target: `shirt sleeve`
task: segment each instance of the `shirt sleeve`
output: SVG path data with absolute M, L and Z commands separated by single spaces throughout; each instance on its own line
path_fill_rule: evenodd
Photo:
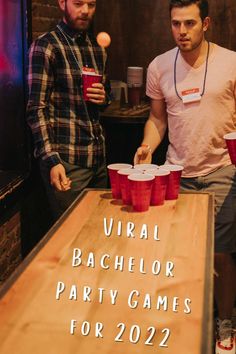
M 154 59 L 150 64 L 147 71 L 147 75 L 146 94 L 147 96 L 153 99 L 155 99 L 159 100 L 164 98 L 160 85 L 160 79 L 158 69 L 158 65 L 157 60 Z
M 32 45 L 29 54 L 28 85 L 29 95 L 27 107 L 27 121 L 32 131 L 35 148 L 34 153 L 36 158 L 41 158 L 46 161 L 50 168 L 61 162 L 58 152 L 53 150 L 53 141 L 54 141 L 52 128 L 50 124 L 49 102 L 53 87 L 54 82 L 53 73 L 53 63 L 54 55 L 51 46 L 48 42 L 38 39 Z

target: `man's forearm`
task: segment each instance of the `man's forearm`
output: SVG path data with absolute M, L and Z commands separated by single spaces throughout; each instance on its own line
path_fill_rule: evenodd
M 144 137 L 142 143 L 142 144 L 147 145 L 149 146 L 152 152 L 154 152 L 161 142 L 164 136 L 166 130 L 166 126 L 165 124 L 157 123 L 152 117 L 152 115 L 151 114 L 145 125 L 144 132 Z

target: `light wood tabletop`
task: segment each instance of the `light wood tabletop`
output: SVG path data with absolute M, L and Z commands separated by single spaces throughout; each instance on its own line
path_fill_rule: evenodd
M 213 236 L 213 196 L 207 193 L 191 194 L 180 194 L 178 201 L 167 201 L 163 206 L 151 207 L 147 212 L 139 213 L 132 212 L 132 207 L 122 206 L 120 202 L 111 199 L 111 192 L 104 190 L 87 190 L 54 226 L 8 282 L 1 288 L 0 311 L 0 354 L 135 354 L 174 353 L 189 354 L 211 354 L 212 326 Z

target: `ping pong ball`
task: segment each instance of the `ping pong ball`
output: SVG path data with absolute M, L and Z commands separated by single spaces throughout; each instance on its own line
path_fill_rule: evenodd
M 99 45 L 105 48 L 109 46 L 111 42 L 111 38 L 109 34 L 105 32 L 100 32 L 97 36 L 96 38 Z

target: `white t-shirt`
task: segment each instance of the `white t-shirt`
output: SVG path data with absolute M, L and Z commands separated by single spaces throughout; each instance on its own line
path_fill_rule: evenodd
M 148 69 L 146 94 L 151 98 L 159 100 L 164 99 L 166 103 L 168 117 L 169 141 L 170 142 L 167 153 L 167 163 L 174 164 L 178 164 L 184 166 L 183 177 L 189 177 L 204 176 L 211 172 L 220 168 L 231 164 L 230 159 L 223 136 L 227 133 L 236 130 L 236 52 L 231 51 L 211 43 L 211 49 L 208 64 L 206 81 L 204 94 L 199 102 L 189 103 L 185 104 L 178 97 L 175 90 L 174 79 L 174 63 L 177 51 L 177 47 L 155 58 L 150 64 Z M 205 66 L 205 61 L 200 67 L 196 68 L 191 67 L 183 58 L 180 52 L 176 64 L 176 86 L 180 97 L 182 91 L 199 88 L 201 93 L 203 89 Z

